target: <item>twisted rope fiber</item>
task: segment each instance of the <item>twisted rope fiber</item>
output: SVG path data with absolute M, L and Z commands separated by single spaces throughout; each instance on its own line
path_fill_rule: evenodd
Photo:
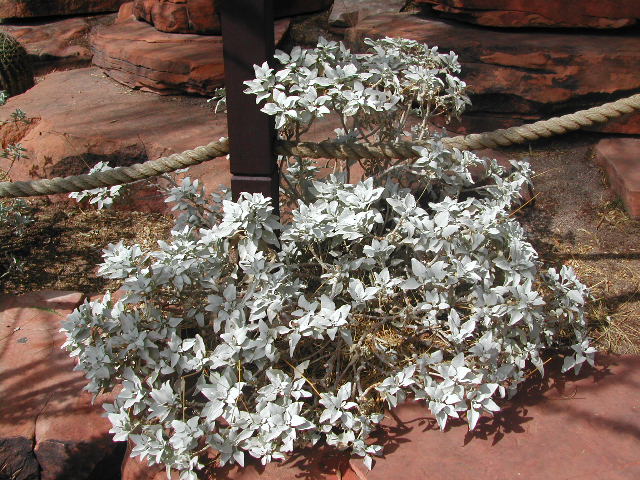
M 88 174 L 31 181 L 9 182 L 0 182 L 0 198 L 34 196 L 74 192 L 129 183 L 149 178 L 191 166 L 228 154 L 229 150 L 228 139 L 224 138 L 219 141 L 147 162 L 126 167 L 118 167 L 110 170 Z M 640 93 L 626 98 L 569 114 L 520 126 L 477 134 L 444 138 L 443 142 L 447 147 L 468 150 L 503 147 L 527 142 L 562 134 L 611 120 L 640 109 Z M 427 145 L 423 143 L 402 142 L 391 144 L 368 145 L 364 144 L 347 144 L 330 141 L 324 141 L 319 143 L 278 141 L 275 148 L 277 154 L 300 156 L 311 158 L 330 158 L 354 160 L 363 159 L 406 158 L 415 158 L 420 156 L 412 147 Z

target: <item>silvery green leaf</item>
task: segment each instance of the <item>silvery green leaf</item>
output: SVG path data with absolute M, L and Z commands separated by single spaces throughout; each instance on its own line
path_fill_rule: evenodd
M 461 352 L 455 356 L 451 361 L 451 366 L 457 369 L 459 368 L 463 368 L 465 364 L 464 352 Z
M 245 456 L 243 451 L 239 450 L 235 450 L 233 453 L 233 457 L 236 462 L 241 466 L 244 467 L 244 462 Z
M 484 407 L 485 409 L 493 412 L 500 411 L 500 407 L 492 400 L 489 397 L 482 402 L 483 409 Z
M 427 275 L 427 267 L 423 264 L 414 258 L 412 258 L 411 261 L 412 271 L 415 276 L 419 278 L 425 278 Z
M 363 283 L 360 280 L 352 278 L 349 283 L 349 286 L 348 290 L 353 300 L 356 304 L 360 304 L 376 298 L 375 296 L 379 289 L 375 287 L 364 287 Z
M 580 305 L 584 304 L 584 299 L 581 293 L 580 293 L 576 290 L 570 290 L 567 292 L 567 296 L 573 301 Z
M 294 332 L 290 334 L 289 339 L 289 354 L 292 358 L 294 353 L 296 345 L 301 338 L 301 334 Z
M 434 221 L 437 227 L 443 228 L 446 227 L 449 222 L 450 217 L 448 212 L 444 211 L 437 213 L 434 218 Z
M 422 286 L 422 282 L 421 284 L 415 277 L 410 277 L 400 283 L 400 287 L 404 290 L 411 290 L 416 289 Z
M 340 387 L 339 391 L 338 389 L 337 397 L 340 402 L 345 402 L 350 398 L 351 394 L 351 388 L 352 386 L 350 382 L 348 382 Z
M 369 455 L 367 455 L 363 457 L 363 463 L 367 469 L 372 470 L 373 466 L 373 458 Z
M 467 413 L 467 417 L 469 426 L 469 430 L 474 430 L 478 420 L 479 420 L 480 416 L 480 412 L 479 412 L 473 408 L 470 408 Z

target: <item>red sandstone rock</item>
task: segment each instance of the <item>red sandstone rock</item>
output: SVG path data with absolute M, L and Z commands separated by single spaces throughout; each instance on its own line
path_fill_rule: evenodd
M 400 13 L 396 14 L 383 14 L 367 18 L 346 33 L 351 45 L 357 44 L 365 37 L 379 38 L 385 36 L 411 38 L 430 45 L 438 45 L 444 53 L 452 50 L 459 54 L 462 67 L 462 77 L 468 84 L 473 104 L 469 112 L 485 120 L 494 116 L 505 119 L 505 123 L 519 124 L 518 118 L 533 119 L 545 118 L 597 105 L 623 96 L 640 88 L 640 78 L 636 73 L 640 68 L 640 36 L 607 33 L 589 34 L 584 33 L 530 32 L 498 31 Z M 640 116 L 635 114 L 624 121 L 609 125 L 608 131 L 623 133 L 640 133 Z M 487 131 L 491 128 L 485 123 L 478 129 Z
M 30 117 L 40 117 L 38 123 L 23 131 L 22 137 L 11 130 L 13 142 L 19 141 L 27 150 L 28 158 L 12 166 L 11 175 L 13 180 L 26 180 L 82 173 L 99 161 L 109 161 L 112 166 L 127 165 L 157 158 L 206 144 L 226 135 L 226 116 L 222 114 L 214 115 L 206 99 L 160 96 L 150 93 L 134 91 L 120 85 L 102 74 L 97 67 L 52 73 L 26 93 L 9 99 L 7 105 L 0 107 L 0 120 L 5 119 L 18 107 Z M 190 174 L 201 179 L 212 190 L 222 184 L 229 184 L 228 161 L 223 157 L 190 168 Z M 138 193 L 132 200 L 131 208 L 163 212 L 165 207 L 160 196 L 149 191 L 143 199 Z M 0 140 L 11 124 L 0 125 Z M 6 159 L 0 159 L 0 168 L 8 168 Z M 56 195 L 56 200 L 66 199 L 66 195 Z
M 183 93 L 187 93 L 211 96 L 216 89 L 222 85 L 224 74 L 222 52 L 222 37 L 187 34 L 176 35 L 157 31 L 150 25 L 123 14 L 114 25 L 97 27 L 92 34 L 92 47 L 94 51 L 93 63 L 103 69 L 110 77 L 130 87 L 167 95 Z M 282 39 L 289 26 L 289 20 L 278 20 L 275 27 L 276 44 Z
M 593 28 L 604 29 L 625 27 L 636 24 L 640 18 L 640 3 L 635 0 L 574 0 L 563 2 L 560 6 L 557 2 L 546 0 L 418 0 L 419 3 L 432 4 L 435 11 L 456 19 L 485 26 L 504 27 L 546 27 Z
M 21 121 L 16 121 L 10 120 L 3 123 L 0 127 L 0 147 L 5 148 L 9 145 L 13 144 L 14 145 L 19 143 L 28 133 L 32 129 L 36 126 L 40 119 L 31 117 Z
M 90 478 L 97 464 L 111 455 L 118 446 L 112 442 L 108 431 L 111 425 L 103 416 L 102 403 L 110 399 L 101 395 L 92 405 L 92 396 L 82 390 L 87 381 L 80 372 L 73 372 L 74 362 L 60 347 L 64 340 L 58 330 L 62 321 L 82 300 L 82 293 L 43 291 L 17 297 L 8 295 L 0 295 L 0 394 L 3 400 L 0 406 L 0 477 L 21 480 L 77 480 Z
M 36 74 L 41 75 L 55 69 L 75 68 L 81 66 L 87 66 L 91 63 L 92 53 L 89 47 L 88 37 L 92 27 L 98 24 L 112 24 L 115 17 L 112 13 L 108 15 L 76 17 L 44 22 L 38 20 L 28 23 L 22 22 L 18 25 L 6 25 L 2 28 L 20 41 L 27 51 L 29 55 Z
M 0 3 L 0 19 L 61 16 L 93 13 L 116 12 L 122 3 L 130 0 L 3 0 Z
M 133 0 L 133 12 L 137 19 L 152 24 L 156 29 L 164 32 L 175 33 L 220 34 L 221 30 L 219 15 L 215 0 Z M 309 0 L 302 2 L 291 2 L 291 0 L 276 0 L 274 6 L 276 18 L 288 17 L 323 10 L 332 4 L 331 0 Z
M 635 218 L 640 218 L 640 139 L 634 138 L 611 138 L 601 140 L 595 147 L 595 161 L 606 170 L 611 188 L 623 201 L 627 212 Z
M 138 20 L 142 20 L 153 25 L 156 29 L 165 32 L 176 33 L 220 34 L 220 24 L 219 17 L 216 11 L 214 0 L 134 0 L 134 14 Z
M 359 21 L 369 16 L 377 15 L 383 13 L 397 13 L 407 4 L 406 0 L 352 0 L 348 2 L 342 1 L 334 1 L 329 17 L 329 25 L 339 31 L 347 27 L 352 27 L 358 24 Z

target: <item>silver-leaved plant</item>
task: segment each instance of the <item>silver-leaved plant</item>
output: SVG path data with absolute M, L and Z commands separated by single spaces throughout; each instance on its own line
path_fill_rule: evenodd
M 121 386 L 115 402 L 106 406 L 116 440 L 131 440 L 134 455 L 179 471 L 182 480 L 196 480 L 196 472 L 214 457 L 218 464 L 245 463 L 247 455 L 267 462 L 282 459 L 297 447 L 320 441 L 362 457 L 369 466 L 382 448 L 368 439 L 385 412 L 410 397 L 423 400 L 443 429 L 449 419 L 463 417 L 473 430 L 480 416 L 500 410 L 496 400 L 513 394 L 533 366 L 543 373 L 543 351 L 565 347 L 564 371 L 594 360 L 583 311 L 587 290 L 569 267 L 544 269 L 512 213 L 531 174 L 528 163 L 514 162 L 507 168 L 469 152 L 446 148 L 428 129 L 433 114 L 459 114 L 467 102 L 456 56 L 403 39 L 368 40 L 369 53 L 353 54 L 339 44 L 321 41 L 316 49 L 277 53 L 280 70 L 256 65 L 256 77 L 247 88 L 275 119 L 283 138 L 299 139 L 315 119 L 332 113 L 344 124 L 337 134 L 344 142 L 394 141 L 406 137 L 425 142 L 416 159 L 389 159 L 364 163 L 365 179 L 350 184 L 350 164 L 335 161 L 331 173 L 323 176 L 317 165 L 303 158 L 283 158 L 283 199 L 290 208 L 280 219 L 273 214 L 270 198 L 244 193 L 234 202 L 227 192 L 210 196 L 196 180 L 186 179 L 170 188 L 169 197 L 181 215 L 171 237 L 154 252 L 120 242 L 105 249 L 100 275 L 123 281 L 120 293 L 81 305 L 64 324 L 66 347 L 90 380 L 87 389 L 95 394 Z M 412 131 L 405 132 L 406 125 L 416 117 Z

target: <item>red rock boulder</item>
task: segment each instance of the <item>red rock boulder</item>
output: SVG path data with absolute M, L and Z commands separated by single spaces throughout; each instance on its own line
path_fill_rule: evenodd
M 593 34 L 584 32 L 530 31 L 497 31 L 470 25 L 414 15 L 400 13 L 378 15 L 366 18 L 346 33 L 352 47 L 358 48 L 363 38 L 400 37 L 413 39 L 432 46 L 437 45 L 442 52 L 454 51 L 459 57 L 462 67 L 461 77 L 467 83 L 473 104 L 463 116 L 463 127 L 474 132 L 514 125 L 590 107 L 625 96 L 640 89 L 640 78 L 636 73 L 640 68 L 640 37 L 636 35 L 622 35 L 612 32 L 600 32 Z M 636 113 L 623 120 L 607 124 L 607 132 L 640 134 L 640 115 Z
M 152 25 L 158 30 L 165 32 L 176 33 L 220 34 L 220 23 L 214 0 L 135 0 L 133 6 L 134 14 L 138 20 L 142 20 Z
M 59 331 L 63 319 L 82 301 L 82 293 L 43 291 L 20 296 L 0 295 L 0 394 L 3 400 L 0 406 L 0 477 L 15 480 L 81 480 L 113 478 L 117 473 L 117 464 L 124 452 L 121 444 L 114 443 L 109 433 L 110 423 L 103 415 L 102 404 L 111 398 L 101 395 L 92 404 L 92 396 L 83 390 L 86 380 L 81 372 L 74 371 L 74 361 L 60 348 L 65 338 Z
M 186 93 L 211 96 L 218 87 L 222 86 L 224 78 L 222 36 L 187 34 L 179 35 L 157 31 L 154 27 L 127 14 L 129 5 L 124 5 L 114 26 L 99 26 L 92 32 L 91 43 L 94 52 L 93 63 L 103 69 L 110 77 L 127 86 L 166 95 Z M 275 22 L 275 39 L 278 44 L 288 29 L 290 21 L 283 19 Z
M 547 27 L 608 29 L 625 27 L 636 24 L 640 18 L 640 3 L 636 0 L 573 0 L 562 2 L 546 0 L 418 0 L 419 3 L 432 4 L 435 11 L 441 13 L 445 16 L 480 25 L 496 27 Z
M 136 18 L 152 25 L 161 32 L 175 33 L 220 34 L 221 30 L 219 12 L 216 6 L 218 0 L 133 0 L 133 11 Z M 276 0 L 274 6 L 276 18 L 280 18 L 318 11 L 328 8 L 333 0 L 307 0 L 303 2 L 297 2 L 290 0 Z
M 120 6 L 128 0 L 2 0 L 0 3 L 0 19 L 39 17 L 45 17 L 94 13 L 116 12 Z
M 213 113 L 205 98 L 167 97 L 128 89 L 107 77 L 97 68 L 93 67 L 51 73 L 26 93 L 9 99 L 6 105 L 0 107 L 0 141 L 4 143 L 22 143 L 28 157 L 14 164 L 9 173 L 13 181 L 47 178 L 84 173 L 98 161 L 107 161 L 112 166 L 131 165 L 204 145 L 226 135 L 226 115 Z M 210 191 L 230 181 L 228 159 L 221 157 L 190 168 L 190 174 L 205 183 Z M 167 207 L 159 193 L 135 185 L 128 207 L 136 210 L 162 212 Z M 33 121 L 27 125 L 22 122 L 2 122 L 17 108 L 24 111 Z M 0 168 L 8 170 L 10 161 L 0 157 Z M 56 201 L 69 201 L 64 193 L 52 197 Z
M 595 147 L 595 161 L 606 170 L 611 189 L 621 198 L 629 215 L 640 220 L 640 138 L 608 138 L 600 141 Z
M 3 29 L 19 41 L 26 50 L 30 58 L 35 74 L 40 75 L 56 70 L 81 67 L 90 65 L 92 56 L 88 40 L 91 29 L 97 24 L 111 24 L 115 19 L 115 13 L 96 16 L 85 16 L 51 20 L 44 22 L 39 19 L 27 22 L 23 21 L 16 25 L 4 25 Z

